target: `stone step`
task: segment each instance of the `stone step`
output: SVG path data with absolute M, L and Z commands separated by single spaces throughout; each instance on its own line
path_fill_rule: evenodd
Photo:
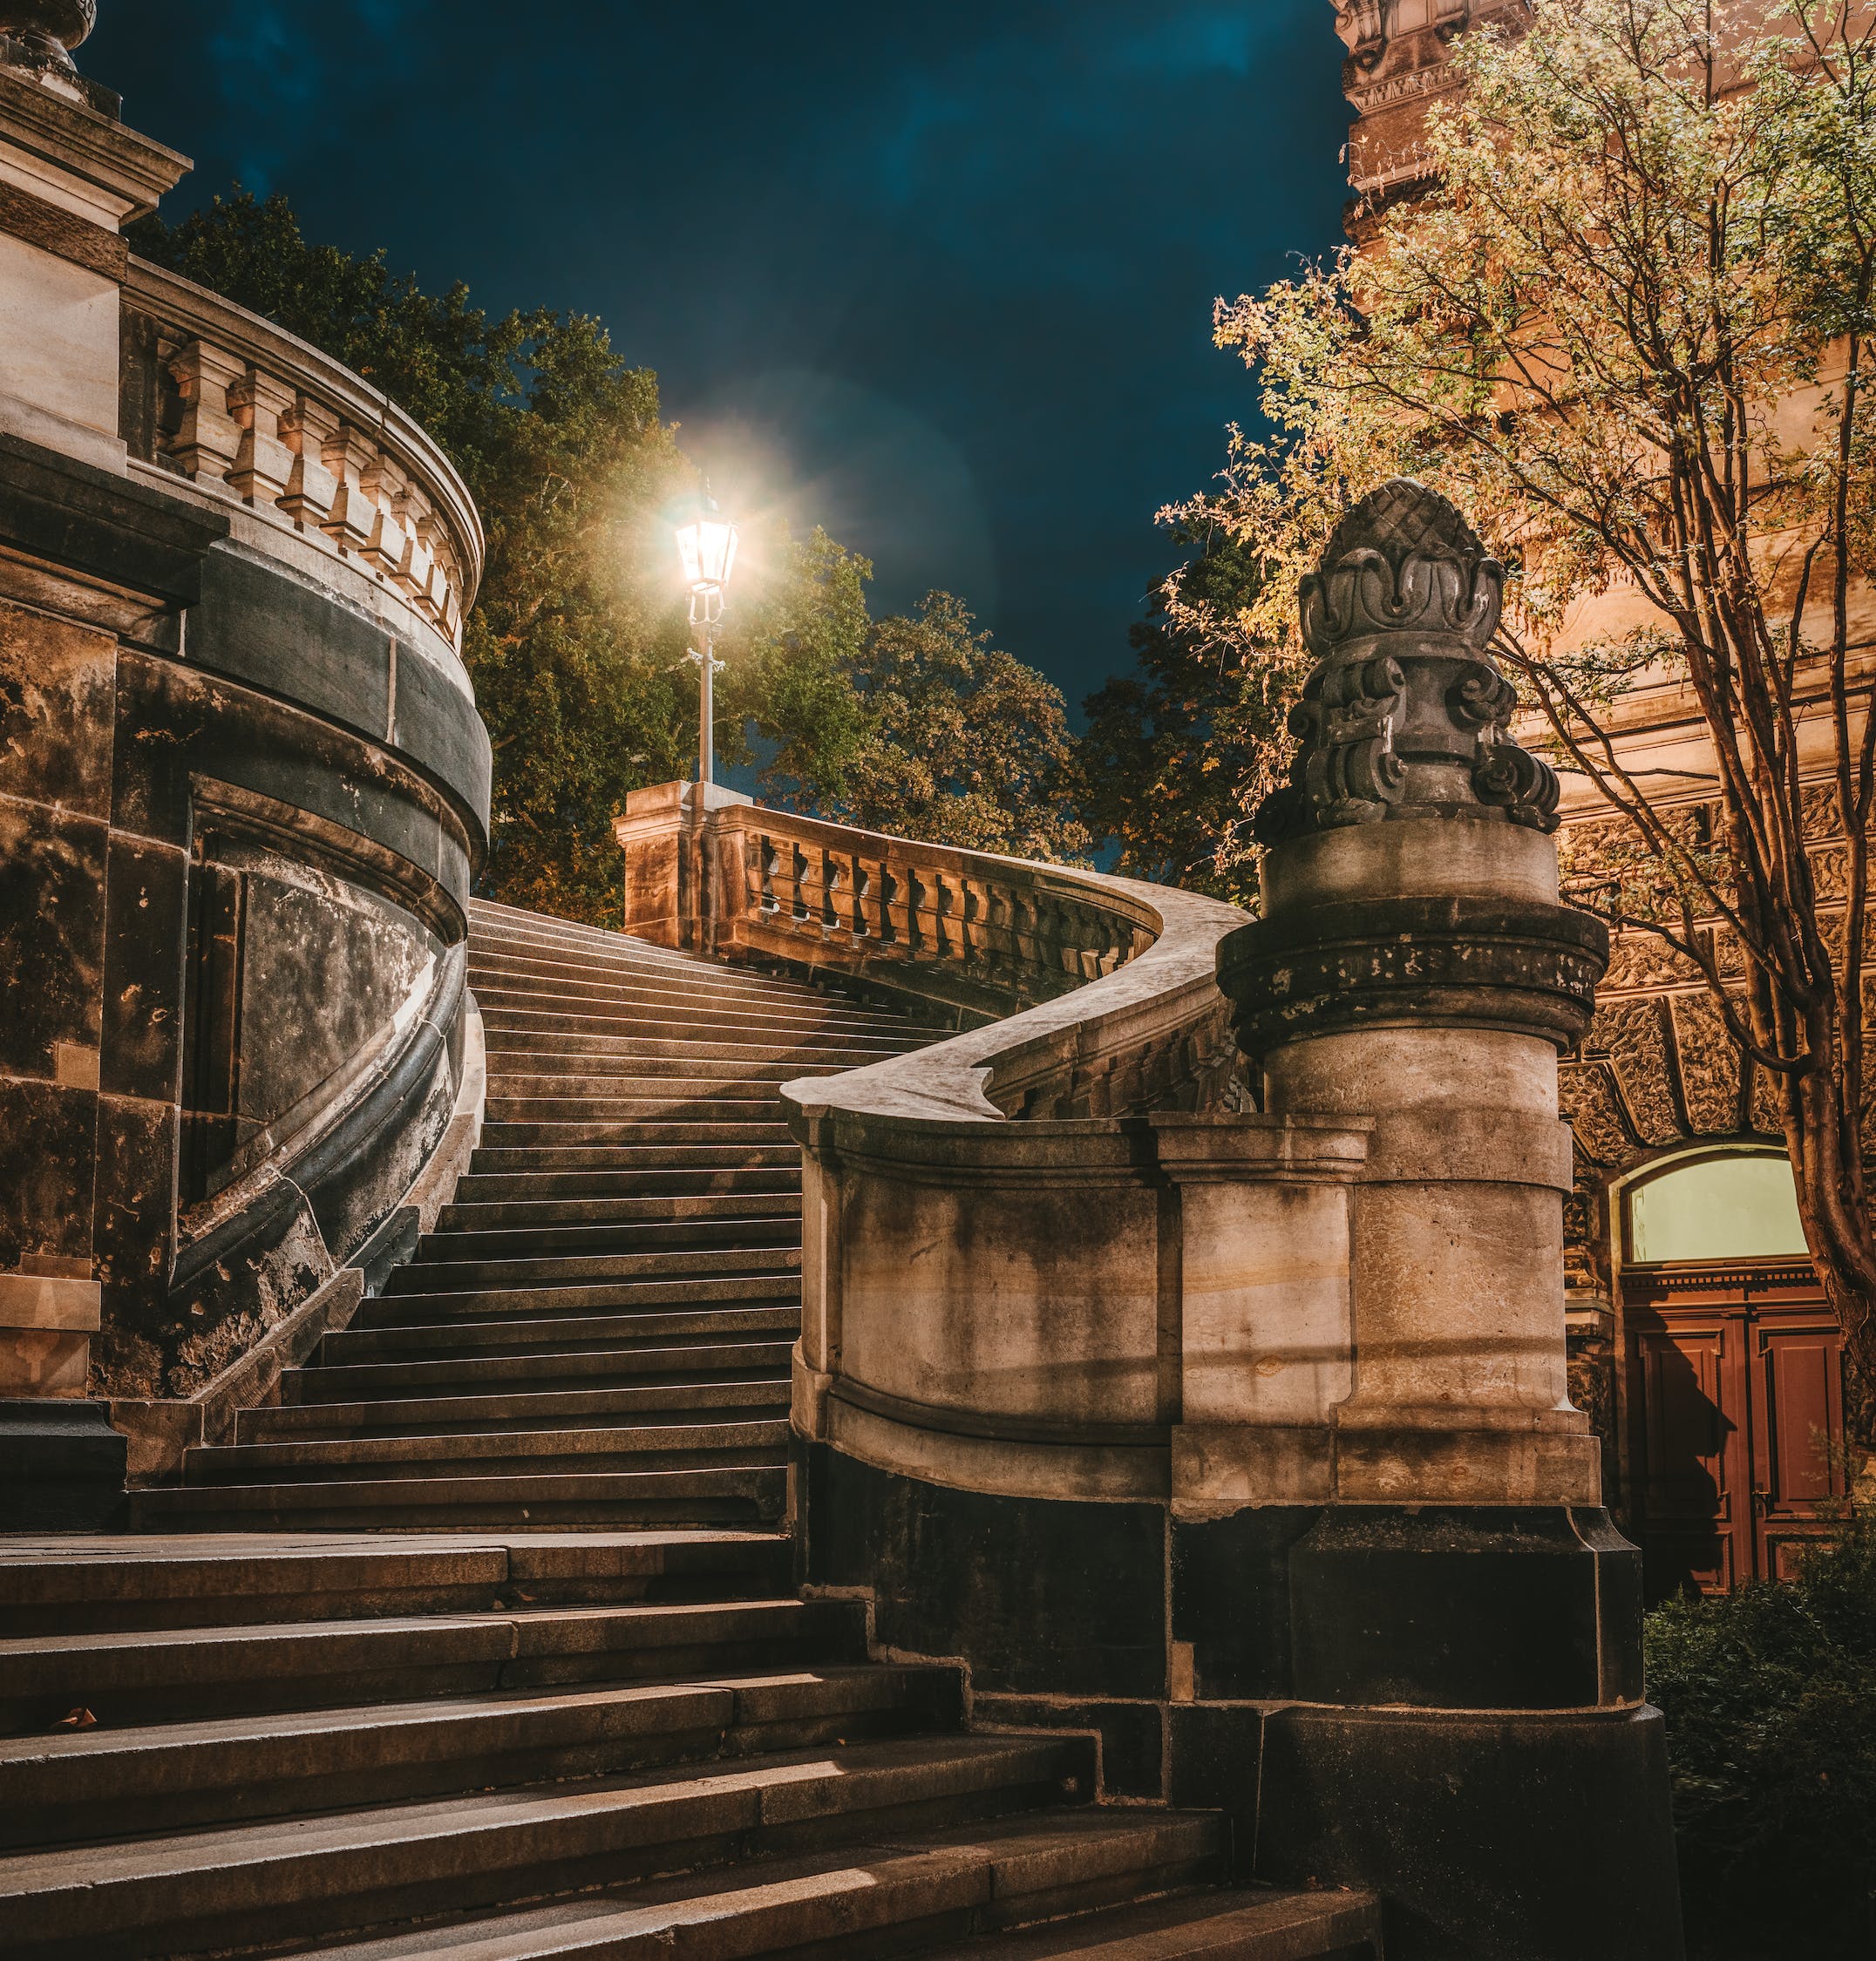
M 623 1224 L 676 1218 L 795 1216 L 800 1196 L 800 1172 L 778 1169 L 771 1171 L 671 1175 L 676 1182 L 705 1183 L 705 1190 L 635 1190 L 554 1197 L 545 1193 L 515 1196 L 497 1202 L 457 1199 L 442 1209 L 437 1226 L 441 1232 L 485 1232 L 518 1228 Z
M 532 928 L 499 929 L 472 920 L 468 944 L 472 974 L 516 964 L 545 969 L 554 976 L 622 974 L 791 997 L 860 1001 L 865 990 L 850 993 L 843 977 L 823 971 L 814 978 L 748 962 L 732 963 L 702 955 L 650 947 L 644 942 L 616 934 L 608 940 L 570 939 Z
M 377 1479 L 652 1471 L 784 1463 L 788 1434 L 785 1421 L 701 1421 L 675 1412 L 669 1421 L 648 1421 L 627 1426 L 597 1426 L 293 1441 L 195 1447 L 186 1453 L 183 1476 L 191 1486 L 223 1486 L 277 1482 L 296 1483 Z
M 675 1025 L 695 1037 L 750 1031 L 765 1042 L 784 1036 L 867 1036 L 898 1042 L 903 1025 L 892 1018 L 824 1004 L 808 1007 L 759 1001 L 722 1007 L 691 996 L 687 990 L 620 989 L 596 995 L 570 995 L 558 988 L 477 984 L 474 992 L 486 1027 L 509 1029 L 537 1022 L 604 1032 L 608 1025 L 646 1026 L 663 1033 Z
M 0 1641 L 0 1722 L 11 1736 L 43 1730 L 83 1706 L 102 1728 L 463 1694 L 864 1661 L 865 1619 L 857 1604 L 777 1598 L 671 1604 L 528 1605 L 524 1597 L 552 1583 L 520 1573 L 511 1557 L 504 1608 L 237 1625 L 217 1624 L 106 1632 L 58 1633 Z M 487 1584 L 491 1556 L 486 1545 L 477 1584 Z M 440 1577 L 427 1570 L 418 1576 L 426 1584 Z
M 927 1961 L 1383 1961 L 1381 1904 L 1373 1895 L 1349 1891 L 1257 1890 L 1186 1893 L 1132 1903 L 928 1951 Z M 444 1947 L 435 1961 L 447 1961 L 453 1951 Z M 592 1961 L 581 1950 L 561 1950 Z
M 848 1842 L 832 1851 L 750 1861 L 729 1871 L 713 1869 L 499 1916 L 472 1918 L 319 1951 L 323 1961 L 749 1961 L 784 1954 L 819 1961 L 874 1961 L 1068 1912 L 1080 1914 L 1104 1897 L 1175 1894 L 1164 1908 L 1203 1912 L 1218 1896 L 1191 1893 L 1220 1866 L 1224 1833 L 1216 1817 L 1193 1814 L 1083 1808 L 1037 1811 L 962 1827 Z M 1269 1948 L 1256 1961 L 1292 1961 L 1288 1950 Z M 1312 1946 L 1295 1949 L 1294 1961 L 1331 1951 Z M 1230 1961 L 1231 1949 L 1212 1949 L 1208 1961 Z M 1127 1961 L 1149 1961 L 1145 1949 Z
M 773 1191 L 794 1197 L 800 1192 L 802 1178 L 799 1154 L 792 1146 L 777 1146 L 744 1153 L 724 1152 L 732 1162 L 720 1164 L 696 1161 L 691 1153 L 671 1154 L 676 1162 L 665 1162 L 663 1154 L 648 1153 L 637 1168 L 603 1169 L 587 1166 L 500 1172 L 469 1170 L 457 1183 L 455 1204 L 469 1206 L 540 1199 L 629 1198 Z
M 674 968 L 644 960 L 608 953 L 576 953 L 545 947 L 506 947 L 473 933 L 468 944 L 472 987 L 513 981 L 555 989 L 581 990 L 595 985 L 649 985 L 717 998 L 826 1006 L 832 1001 L 852 1006 L 848 997 L 794 982 L 747 974 L 724 966 Z
M 683 1084 L 752 1094 L 772 1094 L 793 1076 L 839 1075 L 839 1062 L 713 1062 L 710 1061 L 642 1061 L 632 1055 L 558 1055 L 549 1048 L 536 1054 L 525 1049 L 506 1049 L 500 1071 L 491 1078 L 491 1086 L 509 1097 L 529 1093 L 512 1084 L 540 1084 L 539 1093 L 551 1096 L 588 1084 L 640 1084 L 656 1090 L 669 1090 Z
M 443 1398 L 377 1399 L 349 1402 L 313 1401 L 240 1411 L 236 1418 L 236 1442 L 250 1444 L 324 1437 L 452 1435 L 479 1430 L 531 1428 L 548 1423 L 568 1428 L 596 1427 L 622 1419 L 651 1423 L 681 1415 L 726 1416 L 733 1413 L 741 1420 L 786 1419 L 791 1388 L 785 1374 L 765 1380 L 667 1384 L 543 1394 L 505 1393 Z
M 902 1038 L 814 1038 L 792 1041 L 771 1035 L 736 1040 L 699 1038 L 666 1027 L 654 1035 L 634 1036 L 547 1029 L 532 1032 L 525 1027 L 485 1031 L 491 1058 L 503 1063 L 510 1059 L 562 1056 L 577 1064 L 623 1061 L 649 1069 L 661 1062 L 710 1064 L 741 1062 L 777 1065 L 821 1073 L 827 1069 L 862 1066 L 920 1048 L 924 1043 Z
M 581 1325 L 554 1321 L 536 1345 L 515 1345 L 510 1352 L 488 1353 L 459 1341 L 458 1354 L 423 1360 L 423 1350 L 410 1351 L 411 1360 L 358 1363 L 295 1372 L 283 1378 L 283 1399 L 302 1401 L 350 1401 L 377 1397 L 497 1393 L 524 1388 L 534 1393 L 663 1381 L 779 1378 L 789 1372 L 792 1340 L 685 1344 L 649 1348 L 599 1341 L 586 1348 L 569 1346 L 581 1339 Z
M 709 1469 L 339 1480 L 325 1483 L 169 1487 L 133 1493 L 131 1518 L 140 1530 L 408 1530 L 446 1525 L 771 1525 L 783 1517 L 786 1472 L 781 1464 L 754 1463 Z
M 125 1843 L 18 1853 L 0 1860 L 0 1943 L 12 1961 L 133 1961 L 277 1942 L 285 1926 L 301 1941 L 344 1930 L 549 1896 L 762 1852 L 796 1853 L 853 1839 L 1038 1808 L 1085 1786 L 1092 1766 L 1084 1743 L 1006 1737 L 907 1738 L 770 1756 L 705 1770 L 683 1766 L 632 1780 L 602 1779 L 174 1834 Z
M 378 1295 L 362 1302 L 347 1332 L 431 1327 L 488 1319 L 528 1320 L 599 1311 L 615 1315 L 633 1314 L 642 1325 L 635 1333 L 648 1342 L 684 1333 L 702 1333 L 716 1339 L 755 1333 L 794 1332 L 799 1318 L 799 1274 L 791 1267 L 771 1274 L 687 1276 L 671 1279 L 523 1290 L 509 1289 Z
M 361 1537 L 154 1534 L 10 1541 L 0 1565 L 0 1637 L 180 1628 L 496 1608 L 506 1599 L 618 1605 L 633 1599 L 695 1600 L 779 1595 L 790 1583 L 788 1541 L 774 1534 L 731 1530 L 664 1530 L 503 1535 L 412 1534 Z
M 550 1003 L 574 1012 L 650 1009 L 664 1018 L 691 1023 L 757 1018 L 773 1028 L 798 1025 L 849 1027 L 896 1035 L 904 1024 L 895 1016 L 881 1014 L 838 996 L 791 994 L 767 988 L 726 988 L 715 982 L 700 983 L 689 977 L 666 979 L 637 973 L 588 974 L 579 979 L 499 971 L 482 965 L 472 976 L 472 987 L 482 1009 Z
M 486 1108 L 486 1120 L 493 1123 L 586 1122 L 631 1125 L 641 1122 L 715 1123 L 749 1121 L 785 1121 L 784 1107 L 778 1095 L 762 1093 L 745 1095 L 698 1095 L 681 1087 L 673 1093 L 656 1093 L 642 1096 L 590 1094 L 569 1090 L 568 1094 L 519 1095 L 506 1093 L 492 1083 Z
M 468 1178 L 572 1174 L 591 1178 L 697 1173 L 706 1170 L 790 1167 L 799 1175 L 801 1160 L 799 1149 L 791 1138 L 766 1142 L 662 1144 L 620 1143 L 574 1146 L 479 1147 L 472 1155 Z
M 432 1267 L 513 1258 L 534 1259 L 596 1253 L 637 1256 L 641 1252 L 670 1250 L 683 1253 L 765 1249 L 799 1244 L 799 1206 L 779 1208 L 770 1199 L 701 1198 L 683 1210 L 653 1206 L 606 1220 L 527 1226 L 522 1229 L 441 1228 L 424 1235 L 415 1259 L 398 1272 L 421 1279 Z
M 486 1123 L 483 1134 L 483 1149 L 500 1150 L 534 1147 L 614 1146 L 628 1143 L 642 1148 L 694 1144 L 742 1145 L 783 1145 L 792 1141 L 785 1122 L 752 1118 L 710 1123 L 649 1120 L 629 1124 L 572 1121 Z
M 779 1241 L 697 1251 L 676 1250 L 640 1254 L 622 1252 L 532 1258 L 520 1256 L 477 1259 L 427 1259 L 396 1270 L 392 1277 L 395 1293 L 482 1291 L 492 1288 L 527 1288 L 565 1283 L 580 1285 L 636 1279 L 672 1278 L 689 1273 L 726 1275 L 754 1270 L 781 1272 L 799 1267 L 799 1227 L 792 1245 Z
M 860 1664 L 595 1688 L 506 1691 L 407 1702 L 214 1718 L 0 1741 L 0 1850 L 105 1839 L 570 1779 L 958 1727 L 961 1684 L 954 1669 Z

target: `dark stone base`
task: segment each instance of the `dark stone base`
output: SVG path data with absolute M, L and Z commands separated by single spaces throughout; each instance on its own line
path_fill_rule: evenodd
M 0 1532 L 80 1532 L 104 1530 L 116 1520 L 126 1503 L 127 1440 L 110 1425 L 105 1404 L 89 1400 L 0 1401 Z
M 1209 1520 L 1177 1519 L 1163 1503 L 1058 1502 L 969 1492 L 883 1471 L 824 1445 L 808 1445 L 798 1466 L 805 1578 L 873 1593 L 877 1638 L 890 1648 L 969 1662 L 975 1715 L 989 1724 L 1097 1733 L 1105 1794 L 1222 1811 L 1233 1821 L 1233 1867 L 1240 1883 L 1361 1884 L 1383 1897 L 1390 1961 L 1679 1961 L 1682 1950 L 1662 1720 L 1640 1705 L 1640 1557 L 1599 1510 L 1564 1507 L 1267 1507 Z
M 1678 1961 L 1683 1951 L 1663 1721 L 1655 1709 L 1493 1714 L 1294 1707 L 1269 1713 L 1263 1728 L 1255 1857 L 1257 1877 L 1277 1883 L 1355 1883 L 1377 1890 L 1384 1899 L 1389 1961 Z

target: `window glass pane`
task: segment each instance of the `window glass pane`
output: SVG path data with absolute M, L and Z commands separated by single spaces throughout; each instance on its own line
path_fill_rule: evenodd
M 1716 1157 L 1666 1174 L 1634 1188 L 1629 1195 L 1631 1258 L 1641 1262 L 1673 1261 L 1804 1255 L 1805 1247 L 1796 1203 L 1794 1182 L 1788 1160 L 1781 1157 L 1743 1156 Z

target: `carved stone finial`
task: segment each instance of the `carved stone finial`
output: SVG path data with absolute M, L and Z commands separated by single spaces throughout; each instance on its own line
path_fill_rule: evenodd
M 1559 787 L 1553 771 L 1512 741 L 1507 727 L 1518 699 L 1488 651 L 1501 614 L 1505 572 L 1452 503 L 1415 480 L 1395 478 L 1363 498 L 1336 526 L 1317 569 L 1301 581 L 1299 597 L 1303 638 L 1317 661 L 1288 724 L 1302 743 L 1289 784 L 1266 800 L 1255 817 L 1256 836 L 1268 845 L 1316 830 L 1410 817 L 1493 816 L 1541 830 L 1555 829 Z
M 78 73 L 69 52 L 89 36 L 96 24 L 97 0 L 0 0 L 0 37 L 10 37 L 30 61 L 71 77 Z

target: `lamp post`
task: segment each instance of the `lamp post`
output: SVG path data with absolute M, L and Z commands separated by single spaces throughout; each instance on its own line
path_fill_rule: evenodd
M 699 515 L 676 531 L 676 539 L 690 594 L 690 623 L 700 631 L 701 648 L 690 648 L 689 656 L 700 668 L 699 783 L 707 785 L 713 784 L 713 675 L 724 665 L 714 656 L 714 629 L 723 613 L 724 590 L 734 566 L 738 539 L 737 526 L 722 518 L 706 489 Z

